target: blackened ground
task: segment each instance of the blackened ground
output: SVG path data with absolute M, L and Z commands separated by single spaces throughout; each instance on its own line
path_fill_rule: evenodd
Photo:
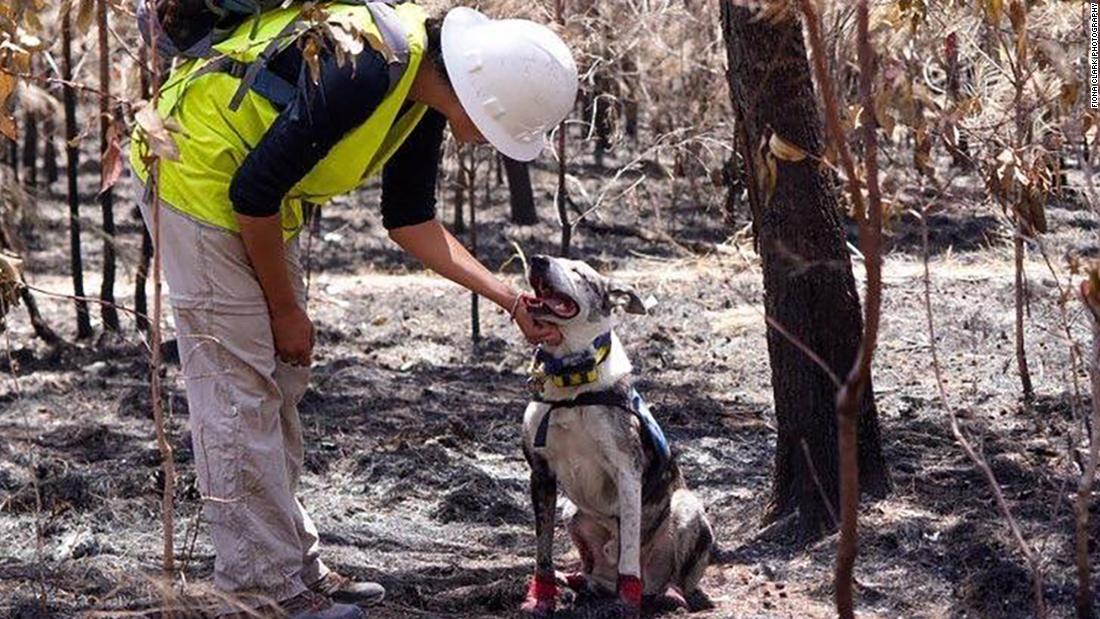
M 398 252 L 381 231 L 374 190 L 327 208 L 311 245 L 311 312 L 319 332 L 313 383 L 300 408 L 308 437 L 303 500 L 319 525 L 328 562 L 350 576 L 377 579 L 389 589 L 388 601 L 370 617 L 508 617 L 519 607 L 533 565 L 534 539 L 519 432 L 530 352 L 501 312 L 482 303 L 480 345 L 470 342 L 470 295 L 421 270 Z M 775 437 L 758 265 L 750 244 L 733 241 L 719 211 L 698 206 L 687 183 L 650 179 L 629 201 L 610 204 L 594 218 L 595 228 L 579 227 L 574 253 L 660 300 L 651 316 L 627 319 L 620 329 L 646 395 L 678 452 L 689 484 L 702 496 L 717 531 L 717 551 L 703 584 L 713 606 L 696 617 L 830 617 L 834 536 L 805 549 L 791 546 L 782 534 L 760 535 L 760 518 L 767 503 Z M 155 585 L 160 554 L 159 457 L 153 438 L 145 350 L 128 320 L 124 334 L 51 352 L 32 339 L 24 312 L 15 310 L 0 361 L 0 611 L 19 617 L 70 617 L 89 610 L 151 609 L 163 603 Z M 988 457 L 1024 530 L 1045 563 L 1047 599 L 1058 617 L 1071 614 L 1073 593 L 1071 505 L 1077 472 L 1068 449 L 1087 403 L 1083 370 L 1073 374 L 1059 321 L 1058 286 L 1067 284 L 1063 254 L 1095 252 L 1095 218 L 1071 200 L 1052 205 L 1047 248 L 1059 273 L 1056 283 L 1033 246 L 1029 257 L 1030 309 L 1027 338 L 1039 399 L 1029 410 L 1021 406 L 1013 356 L 1011 247 L 1006 224 L 996 207 L 975 199 L 950 203 L 932 218 L 934 308 L 949 390 L 965 427 Z M 922 302 L 919 225 L 904 217 L 894 223 L 886 270 L 886 306 L 875 380 L 895 491 L 888 499 L 863 506 L 857 575 L 861 617 L 1022 617 L 1030 615 L 1028 573 L 984 484 L 950 436 L 946 411 L 934 388 Z M 212 548 L 199 514 L 186 412 L 177 365 L 168 365 L 164 398 L 179 472 L 176 495 L 177 551 L 188 596 L 168 596 L 175 606 L 194 605 L 213 568 Z M 494 269 L 507 261 L 515 240 L 529 253 L 554 252 L 558 234 L 548 190 L 536 190 L 543 224 L 524 229 L 506 223 L 506 188 L 495 188 L 492 203 L 478 211 L 480 253 Z M 42 288 L 67 291 L 66 223 L 57 195 L 44 191 L 29 232 L 29 280 Z M 72 306 L 39 295 L 46 317 L 72 339 Z M 132 275 L 137 256 L 137 223 L 123 216 L 122 272 Z M 89 290 L 98 290 L 99 237 L 87 233 Z M 560 567 L 577 564 L 561 529 L 555 543 Z M 566 617 L 597 616 L 601 603 L 567 604 Z M 578 168 L 593 196 L 608 179 Z M 553 187 L 548 171 L 536 172 L 536 188 Z M 132 305 L 130 277 L 120 285 L 124 305 Z M 1086 335 L 1071 306 L 1074 334 Z M 515 262 L 503 271 L 520 284 Z

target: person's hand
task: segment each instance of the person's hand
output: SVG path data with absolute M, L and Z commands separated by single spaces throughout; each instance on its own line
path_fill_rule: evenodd
M 514 315 L 514 320 L 528 341 L 533 344 L 541 344 L 558 345 L 562 340 L 562 335 L 558 327 L 552 324 L 537 320 L 530 314 L 526 306 L 522 303 L 518 303 Z
M 283 310 L 271 312 L 271 324 L 277 358 L 293 365 L 309 366 L 311 364 L 312 350 L 314 342 L 314 327 L 306 312 L 296 305 Z

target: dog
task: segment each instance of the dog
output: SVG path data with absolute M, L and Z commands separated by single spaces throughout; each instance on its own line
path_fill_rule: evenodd
M 664 434 L 630 381 L 632 366 L 613 329 L 619 312 L 647 314 L 646 306 L 633 289 L 603 276 L 583 262 L 537 255 L 529 259 L 528 280 L 534 292 L 521 300 L 534 318 L 559 326 L 564 341 L 536 351 L 532 380 L 536 396 L 526 408 L 523 425 L 524 454 L 530 467 L 530 487 L 536 526 L 536 570 L 521 611 L 530 616 L 545 617 L 554 613 L 559 582 L 581 591 L 618 595 L 615 605 L 620 616 L 638 617 L 644 597 L 685 607 L 707 566 L 714 536 L 701 502 L 687 487 Z M 568 500 L 563 511 L 566 527 L 581 558 L 582 573 L 566 576 L 555 572 L 552 555 L 556 500 L 559 487 Z

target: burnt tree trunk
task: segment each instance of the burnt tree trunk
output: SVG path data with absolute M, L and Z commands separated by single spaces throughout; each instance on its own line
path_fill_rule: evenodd
M 512 223 L 519 225 L 533 225 L 538 223 L 538 219 L 534 199 L 529 168 L 527 162 L 522 162 L 500 155 L 498 161 L 503 160 L 503 165 L 506 175 L 510 195 L 511 217 Z
M 8 144 L 8 163 L 11 169 L 13 180 L 18 184 L 20 180 L 20 150 L 18 141 L 14 139 L 4 141 Z M 13 122 L 17 123 L 18 121 L 13 118 Z
M 947 79 L 946 87 L 949 100 L 956 105 L 960 102 L 961 73 L 958 49 L 958 33 L 952 32 L 945 39 L 945 59 Z M 972 167 L 971 163 L 967 133 L 958 130 L 957 144 L 949 145 L 948 149 L 952 156 L 952 167 L 968 170 Z
M 454 213 L 452 225 L 452 232 L 456 234 L 464 233 L 466 230 L 466 225 L 463 213 L 464 200 L 467 193 L 465 186 L 466 179 L 464 173 L 463 153 L 457 154 L 458 164 L 458 178 L 454 185 Z
M 766 191 L 749 191 L 759 251 L 762 255 L 766 317 L 788 333 L 769 327 L 767 337 L 778 429 L 776 460 L 771 503 L 766 521 L 773 522 L 793 513 L 796 533 L 808 540 L 834 528 L 838 491 L 838 466 L 836 401 L 837 385 L 792 338 L 818 355 L 836 376 L 845 376 L 855 361 L 862 333 L 860 302 L 846 246 L 838 198 L 831 182 L 808 157 L 799 162 L 778 161 L 774 193 L 769 200 Z M 771 130 L 809 153 L 820 155 L 824 149 L 823 128 L 799 21 L 792 19 L 776 24 L 753 20 L 753 11 L 722 1 L 721 16 L 729 66 L 727 74 L 734 110 L 751 158 L 762 157 L 759 146 Z M 882 452 L 873 390 L 869 383 L 859 407 L 858 454 L 860 488 L 870 496 L 883 496 L 890 484 Z M 750 160 L 746 162 L 747 175 L 760 188 L 758 175 Z
M 99 194 L 104 238 L 103 261 L 103 274 L 100 291 L 101 313 L 104 329 L 118 331 L 120 327 L 118 311 L 115 305 L 114 289 L 116 272 L 115 239 L 115 226 L 113 214 L 113 191 L 109 186 Z M 97 0 L 97 21 L 99 56 L 99 99 L 101 155 L 101 162 L 105 161 L 105 157 L 110 147 L 110 131 L 112 119 L 110 100 L 110 79 L 109 48 L 107 26 L 107 0 Z M 111 172 L 101 165 L 101 177 L 105 178 Z
M 153 253 L 153 242 L 148 228 L 138 210 L 134 208 L 134 215 L 139 223 L 142 236 L 141 255 L 135 274 L 135 280 L 134 299 L 137 329 L 143 333 L 149 333 L 148 307 L 146 285 Z M 139 80 L 139 87 L 142 99 L 149 100 L 151 96 L 150 74 L 145 68 L 149 66 L 148 49 L 145 45 L 140 45 L 138 52 L 141 69 Z
M 39 137 L 37 115 L 27 112 L 25 115 L 24 128 L 25 132 L 24 139 L 22 156 L 24 169 L 25 173 L 24 177 L 26 186 L 33 189 L 37 184 L 38 141 Z
M 45 176 L 46 186 L 49 187 L 56 183 L 59 177 L 59 172 L 57 160 L 58 155 L 54 137 L 56 130 L 55 122 L 50 115 L 43 121 L 43 172 Z
M 138 330 L 148 334 L 149 326 L 147 292 L 146 287 L 153 251 L 153 243 L 147 227 L 143 222 L 140 226 L 142 237 L 141 256 L 135 274 L 135 300 L 136 326 Z
M 62 59 L 64 116 L 66 145 L 66 157 L 70 222 L 70 259 L 76 308 L 77 324 L 77 339 L 86 338 L 92 335 L 88 304 L 85 298 L 80 237 L 79 204 L 78 185 L 79 149 L 75 141 L 77 135 L 76 110 L 76 95 L 72 83 L 73 78 L 72 65 L 72 35 L 71 18 L 67 10 L 62 17 Z
M 555 199 L 561 228 L 560 255 L 566 258 L 570 257 L 573 227 L 569 219 L 567 204 L 568 200 L 566 188 L 566 123 L 564 119 L 557 127 L 556 143 L 557 169 L 557 190 Z M 554 0 L 555 22 L 560 25 L 564 25 L 564 6 L 565 0 Z

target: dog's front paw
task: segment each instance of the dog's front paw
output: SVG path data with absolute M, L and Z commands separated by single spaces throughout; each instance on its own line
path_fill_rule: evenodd
M 557 595 L 557 585 L 554 577 L 536 574 L 529 586 L 525 600 L 521 608 L 522 613 L 541 618 L 553 616 L 555 608 Z
M 622 611 L 619 616 L 630 619 L 640 616 L 640 612 L 643 594 L 643 585 L 641 580 L 638 576 L 624 575 L 620 574 L 618 582 L 619 605 Z

